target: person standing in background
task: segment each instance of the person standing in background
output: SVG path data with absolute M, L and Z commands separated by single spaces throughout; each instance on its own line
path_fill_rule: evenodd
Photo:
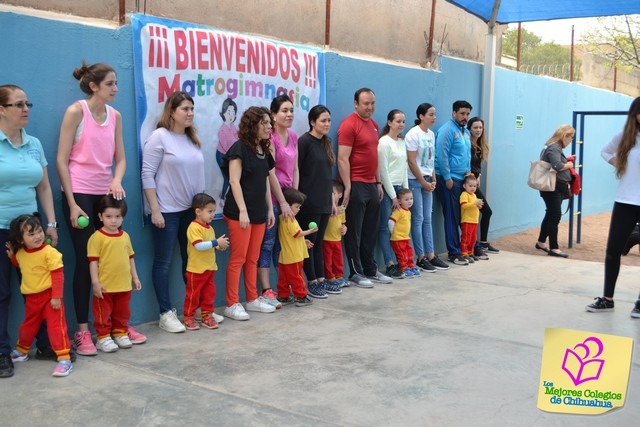
M 73 245 L 76 260 L 73 281 L 74 306 L 78 328 L 73 337 L 78 354 L 88 356 L 96 355 L 97 351 L 89 330 L 88 319 L 92 288 L 87 255 L 87 243 L 92 234 L 102 226 L 97 213 L 98 204 L 104 195 L 109 194 L 120 200 L 126 196 L 122 183 L 126 168 L 126 163 L 122 130 L 122 119 L 120 113 L 107 104 L 114 101 L 118 92 L 116 71 L 108 64 L 94 64 L 89 66 L 83 61 L 81 66 L 74 70 L 73 75 L 80 83 L 80 89 L 87 95 L 89 99 L 77 101 L 67 108 L 61 125 L 57 157 L 57 168 L 63 191 L 63 211 Z M 77 220 L 83 216 L 89 225 L 84 228 Z

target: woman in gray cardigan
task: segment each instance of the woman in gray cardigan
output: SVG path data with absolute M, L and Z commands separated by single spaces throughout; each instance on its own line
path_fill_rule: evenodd
M 540 191 L 540 195 L 545 203 L 546 208 L 545 215 L 541 224 L 539 237 L 535 245 L 536 249 L 547 252 L 549 256 L 553 256 L 566 258 L 569 256 L 559 249 L 557 237 L 558 233 L 558 225 L 562 216 L 561 205 L 563 198 L 563 193 L 569 192 L 569 185 L 571 178 L 570 169 L 574 167 L 573 161 L 569 161 L 562 151 L 572 140 L 575 134 L 575 130 L 569 125 L 562 125 L 556 130 L 552 136 L 546 143 L 541 155 L 541 159 L 550 163 L 557 172 L 556 179 L 556 188 L 552 191 Z M 549 240 L 549 247 L 546 246 L 547 237 Z

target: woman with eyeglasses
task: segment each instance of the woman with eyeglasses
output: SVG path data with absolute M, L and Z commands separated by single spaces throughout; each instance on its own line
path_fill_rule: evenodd
M 121 183 L 126 167 L 122 130 L 122 119 L 120 113 L 107 104 L 113 102 L 118 91 L 116 74 L 113 68 L 106 64 L 98 64 L 88 65 L 83 61 L 82 65 L 74 70 L 73 75 L 80 83 L 80 88 L 89 98 L 75 102 L 66 109 L 61 126 L 57 158 L 57 168 L 63 191 L 63 211 L 74 249 L 76 262 L 73 280 L 74 306 L 78 328 L 73 337 L 78 354 L 88 356 L 96 355 L 97 351 L 91 337 L 88 324 L 88 318 L 92 287 L 87 256 L 87 243 L 91 235 L 101 227 L 97 210 L 99 202 L 106 193 L 119 200 L 126 196 Z M 115 159 L 115 168 L 112 167 Z
M 46 234 L 51 240 L 53 246 L 57 245 L 58 235 L 52 193 L 47 171 L 47 163 L 41 143 L 38 139 L 27 134 L 24 128 L 28 125 L 30 111 L 33 105 L 22 88 L 14 85 L 1 85 L 0 90 L 0 207 L 0 246 L 4 249 L 8 239 L 10 221 L 23 214 L 31 214 L 39 209 L 36 201 L 40 202 L 47 221 Z M 8 326 L 10 293 L 11 262 L 5 254 L 0 254 L 0 378 L 13 376 L 14 371 L 11 356 L 11 346 L 9 341 Z M 36 357 L 52 351 L 48 345 L 46 330 L 42 328 L 38 335 Z

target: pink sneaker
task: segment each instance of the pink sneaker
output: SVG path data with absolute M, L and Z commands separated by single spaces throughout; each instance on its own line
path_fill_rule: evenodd
M 277 299 L 277 295 L 273 290 L 269 288 L 262 293 L 263 294 L 261 295 L 267 299 L 269 304 L 273 306 L 277 309 L 281 309 L 282 305 Z
M 77 354 L 85 356 L 93 356 L 97 355 L 97 350 L 92 340 L 91 333 L 88 331 L 77 331 L 74 335 L 74 342 L 76 346 L 76 350 Z
M 146 336 L 136 331 L 133 327 L 129 326 L 128 329 L 128 335 L 130 340 L 132 344 L 142 344 L 146 342 L 147 338 Z

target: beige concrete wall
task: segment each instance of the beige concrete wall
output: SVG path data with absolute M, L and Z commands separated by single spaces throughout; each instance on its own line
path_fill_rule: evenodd
M 431 10 L 431 0 L 331 0 L 330 48 L 343 52 L 358 53 L 424 65 L 427 58 L 427 38 L 429 33 Z M 325 41 L 326 0 L 146 0 L 146 13 L 153 15 L 207 25 L 222 29 L 260 35 L 285 41 L 323 46 Z M 434 52 L 482 62 L 484 55 L 484 38 L 488 27 L 479 19 L 442 0 L 436 2 L 436 19 L 434 27 Z M 118 0 L 2 0 L 1 3 L 72 14 L 78 16 L 118 21 Z M 136 0 L 126 0 L 126 13 L 142 12 L 145 0 L 139 0 L 140 11 L 136 10 Z M 504 28 L 498 27 L 497 34 L 501 35 Z
M 581 56 L 582 64 L 581 72 L 582 76 L 581 82 L 587 85 L 614 91 L 614 77 L 616 80 L 616 92 L 623 93 L 635 97 L 640 96 L 640 71 L 625 72 L 618 70 L 616 79 L 613 68 L 602 58 L 583 52 Z

